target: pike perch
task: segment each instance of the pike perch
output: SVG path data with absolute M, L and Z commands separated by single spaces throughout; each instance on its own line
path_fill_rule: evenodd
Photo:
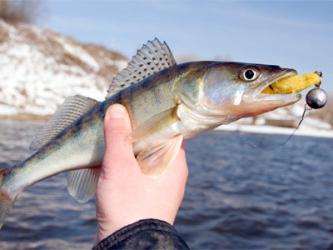
M 0 226 L 4 221 L 5 217 L 17 196 L 26 188 L 39 181 L 68 170 L 68 191 L 78 202 L 86 202 L 94 196 L 104 153 L 103 121 L 106 110 L 111 104 L 119 103 L 127 107 L 132 123 L 134 152 L 144 173 L 151 175 L 159 174 L 175 156 L 179 149 L 183 138 L 187 139 L 223 124 L 228 124 L 242 118 L 258 115 L 297 102 L 302 96 L 297 93 L 282 94 L 265 93 L 265 89 L 280 80 L 297 74 L 295 70 L 269 65 L 229 62 L 206 61 L 177 64 L 166 43 L 162 43 L 157 39 L 146 43 L 131 60 L 126 68 L 116 75 L 109 88 L 107 98 L 102 102 L 78 95 L 66 99 L 65 101 L 32 144 L 33 154 L 25 160 L 14 167 L 0 170 Z

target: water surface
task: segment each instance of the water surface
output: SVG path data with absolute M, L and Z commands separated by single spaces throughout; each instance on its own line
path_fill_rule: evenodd
M 287 138 L 280 135 L 259 135 L 230 132 L 212 131 L 187 142 L 188 161 L 190 168 L 189 180 L 185 198 L 176 221 L 176 228 L 192 249 L 325 249 L 333 246 L 333 139 L 305 137 L 295 137 L 284 147 L 276 147 Z M 19 197 L 0 234 L 0 249 L 90 249 L 94 240 L 96 229 L 94 201 L 82 205 L 75 202 L 67 193 L 65 175 L 61 174 L 46 180 L 31 187 Z M 22 159 L 28 155 L 29 141 L 41 124 L 32 122 L 16 122 L 0 121 L 0 167 L 12 166 L 18 159 Z

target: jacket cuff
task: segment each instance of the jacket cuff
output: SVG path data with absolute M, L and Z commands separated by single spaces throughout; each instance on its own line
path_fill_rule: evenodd
M 126 226 L 115 232 L 111 235 L 104 239 L 95 246 L 92 250 L 129 249 L 189 249 L 185 242 L 178 234 L 174 227 L 167 222 L 155 219 L 145 219 Z

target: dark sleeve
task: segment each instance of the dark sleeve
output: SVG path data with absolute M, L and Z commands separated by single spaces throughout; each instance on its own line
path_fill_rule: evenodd
M 179 235 L 173 226 L 166 222 L 155 219 L 145 219 L 129 225 L 117 231 L 97 244 L 92 250 L 103 250 L 126 249 L 134 249 L 138 250 L 143 249 L 149 250 L 147 249 L 189 249 L 189 248 L 183 239 Z

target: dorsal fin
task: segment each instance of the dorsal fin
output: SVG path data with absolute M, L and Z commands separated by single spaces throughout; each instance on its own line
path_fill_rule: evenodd
M 30 146 L 30 150 L 36 150 L 47 144 L 51 140 L 54 138 L 67 127 L 75 121 L 81 116 L 88 111 L 94 107 L 98 103 L 96 100 L 83 96 L 77 95 L 70 97 L 66 98 L 64 102 L 46 124 L 44 128 L 39 132 L 33 140 Z
M 149 41 L 141 47 L 133 57 L 126 68 L 121 71 L 114 77 L 112 82 L 108 90 L 107 98 L 123 89 L 144 79 L 152 75 L 157 72 L 170 67 L 176 64 L 176 62 L 168 46 L 165 42 L 161 43 L 156 37 L 153 41 Z

